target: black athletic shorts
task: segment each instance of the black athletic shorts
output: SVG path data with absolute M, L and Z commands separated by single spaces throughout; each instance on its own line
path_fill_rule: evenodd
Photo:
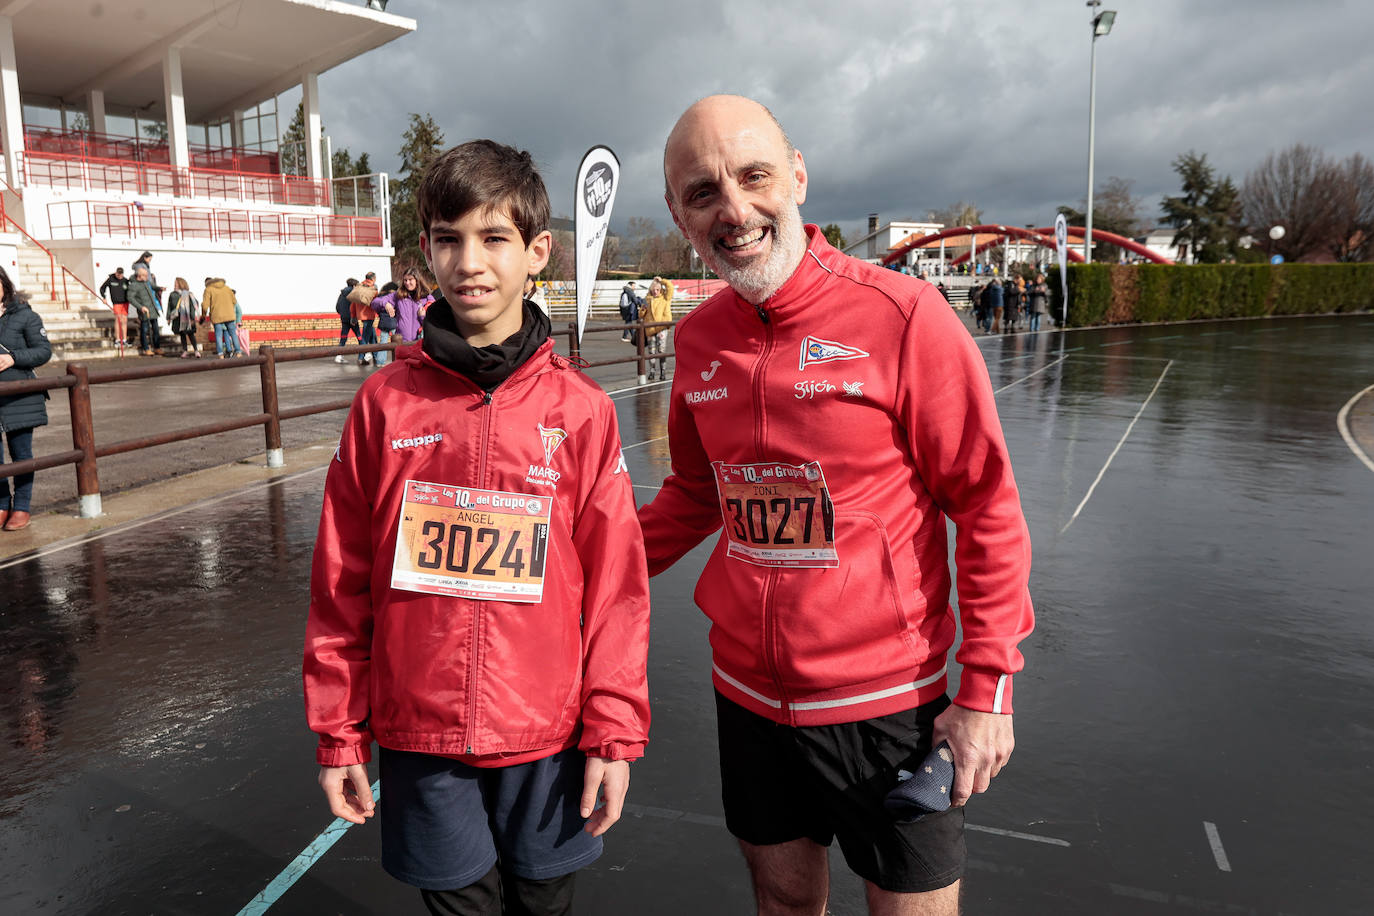
M 966 860 L 963 807 L 928 815 L 912 823 L 896 823 L 883 807 L 884 796 L 897 785 L 899 768 L 911 769 L 931 750 L 933 721 L 951 702 L 946 696 L 916 708 L 863 721 L 826 726 L 792 727 L 772 722 L 737 705 L 716 692 L 716 700 L 724 808 L 729 832 L 751 845 L 773 845 L 806 837 L 826 847 L 837 837 L 846 862 L 855 873 L 887 892 L 922 893 L 948 886 L 961 878 Z

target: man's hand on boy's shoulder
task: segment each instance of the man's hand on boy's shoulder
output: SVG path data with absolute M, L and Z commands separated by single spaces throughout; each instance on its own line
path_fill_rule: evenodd
M 583 829 L 594 836 L 600 836 L 620 819 L 629 782 L 629 762 L 625 760 L 613 760 L 588 755 L 584 772 L 584 786 L 581 801 L 580 814 L 588 820 Z M 599 801 L 602 807 L 597 807 Z
M 338 817 L 355 824 L 362 824 L 376 812 L 366 765 L 356 764 L 345 767 L 320 767 L 319 783 L 327 798 L 331 812 Z

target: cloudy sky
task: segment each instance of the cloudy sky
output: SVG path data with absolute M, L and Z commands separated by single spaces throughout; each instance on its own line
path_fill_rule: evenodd
M 1060 203 L 1077 204 L 1085 195 L 1090 34 L 1089 13 L 1082 0 L 965 0 L 937 3 L 700 0 L 671 4 L 628 2 L 511 2 L 483 4 L 446 0 L 391 0 L 388 11 L 418 20 L 416 33 L 321 76 L 323 116 L 334 146 L 369 152 L 374 166 L 394 173 L 409 111 L 432 114 L 450 144 L 485 136 L 530 149 L 543 170 L 556 214 L 571 214 L 573 172 L 583 151 L 599 142 L 611 146 L 623 163 L 614 226 L 635 215 L 670 225 L 661 185 L 661 145 L 680 112 L 696 98 L 717 92 L 744 93 L 774 110 L 807 160 L 812 186 L 802 214 L 810 223 L 838 222 L 852 238 L 872 211 L 887 220 L 916 218 L 960 199 L 975 202 L 990 222 L 1047 224 Z M 1341 157 L 1357 151 L 1374 157 L 1374 4 L 1361 0 L 1106 0 L 1119 13 L 1113 33 L 1098 41 L 1096 176 L 1129 178 L 1152 218 L 1162 195 L 1178 191 L 1171 161 L 1185 150 L 1196 149 L 1237 182 L 1269 152 L 1303 140 Z

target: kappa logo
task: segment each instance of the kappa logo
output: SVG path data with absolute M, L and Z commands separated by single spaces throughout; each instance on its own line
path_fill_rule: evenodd
M 865 382 L 861 380 L 852 382 L 842 381 L 842 385 L 845 396 L 860 398 L 864 397 L 862 388 Z
M 702 380 L 707 382 L 711 381 L 722 364 L 720 360 L 712 360 L 708 369 L 700 373 Z
M 442 432 L 428 435 L 422 436 L 401 438 L 392 440 L 391 444 L 392 450 L 417 447 L 434 444 L 443 440 Z
M 551 464 L 553 455 L 569 434 L 561 428 L 547 428 L 538 423 L 538 430 L 544 450 L 545 464 Z
M 622 449 L 619 453 L 617 465 L 612 473 L 613 476 L 623 473 L 628 473 L 628 466 Z
M 799 370 L 805 369 L 807 365 L 836 361 L 866 358 L 870 356 L 867 351 L 816 337 L 806 336 L 802 341 L 800 347 Z

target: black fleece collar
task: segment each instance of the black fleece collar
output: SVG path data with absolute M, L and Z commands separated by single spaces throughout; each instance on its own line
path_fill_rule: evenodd
M 523 320 L 520 330 L 500 343 L 474 348 L 459 333 L 451 307 L 442 296 L 435 300 L 427 310 L 423 325 L 422 350 L 438 363 L 469 378 L 485 391 L 491 392 L 528 360 L 550 336 L 551 326 L 549 319 L 538 306 L 527 300 L 523 302 Z

